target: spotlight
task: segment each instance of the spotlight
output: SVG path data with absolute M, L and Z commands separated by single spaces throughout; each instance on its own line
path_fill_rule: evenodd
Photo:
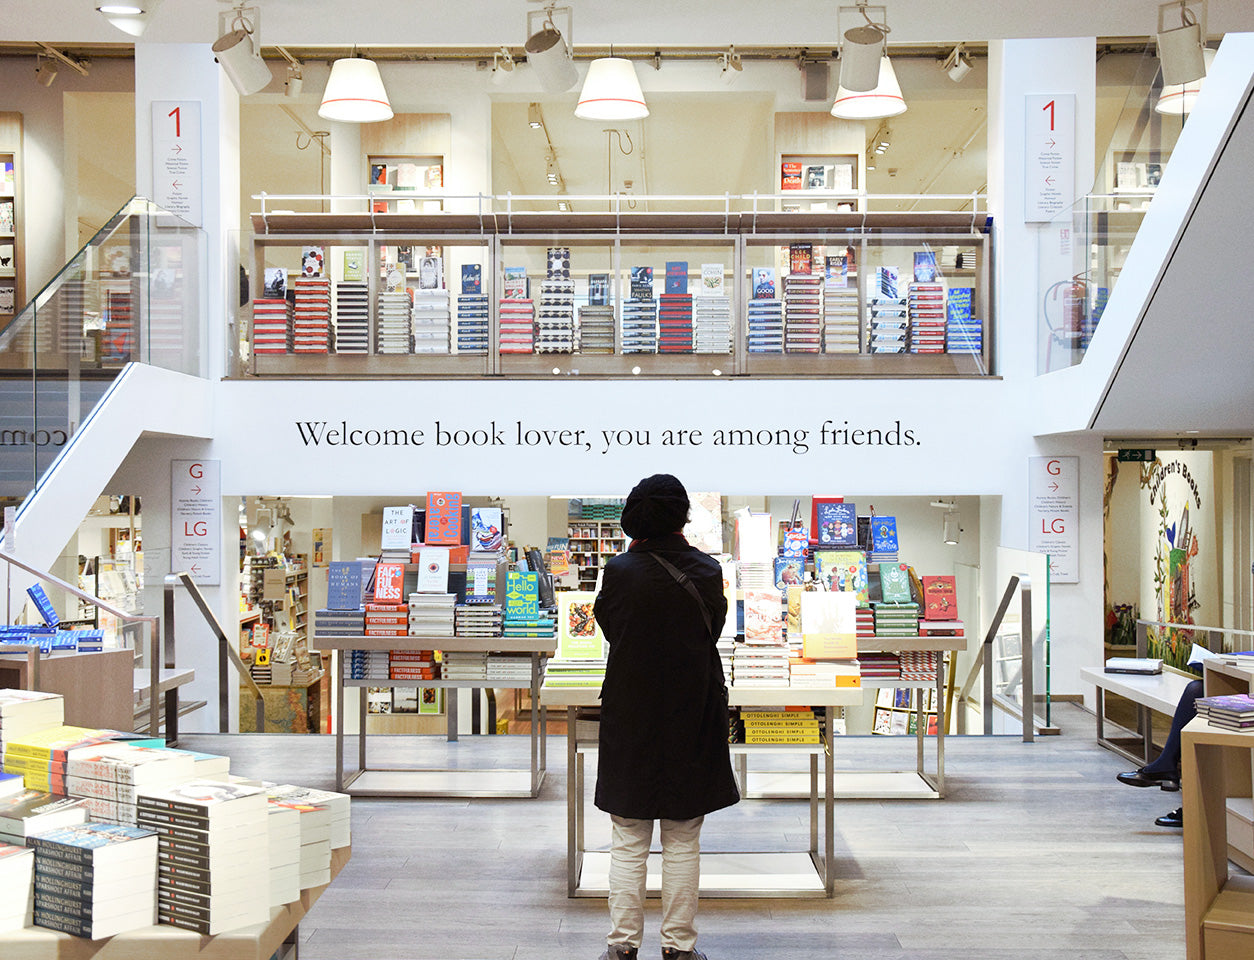
M 531 129 L 542 129 L 544 125 L 540 104 L 533 102 L 528 105 L 528 124 Z
M 494 54 L 491 80 L 494 85 L 501 85 L 511 76 L 515 66 L 515 61 L 507 48 L 501 47 L 500 51 Z
M 865 2 L 860 2 L 856 8 L 840 7 L 838 14 L 848 11 L 860 17 L 863 22 L 843 32 L 839 86 L 847 91 L 858 92 L 871 91 L 876 87 L 880 77 L 880 61 L 886 54 L 886 41 L 890 29 L 884 21 L 872 21 Z M 880 15 L 884 19 L 886 11 L 884 7 L 873 7 Z
M 957 545 L 959 541 L 959 536 L 961 532 L 959 513 L 956 510 L 945 513 L 943 520 L 943 542 L 947 545 Z
M 735 52 L 734 45 L 731 45 L 727 52 L 719 56 L 718 61 L 720 65 L 720 79 L 724 84 L 729 86 L 735 83 L 743 69 L 743 65 L 740 55 Z
M 285 83 L 285 96 L 289 98 L 299 97 L 301 93 L 303 85 L 303 76 L 300 67 L 289 65 L 287 76 Z
M 273 78 L 269 68 L 261 57 L 255 27 L 259 13 L 253 7 L 253 21 L 245 16 L 246 8 L 242 5 L 235 9 L 235 16 L 228 32 L 224 33 L 211 47 L 215 58 L 222 66 L 228 77 L 241 95 L 248 95 L 256 93 L 267 87 Z
M 553 93 L 569 90 L 578 81 L 578 74 L 572 59 L 568 41 L 571 30 L 571 8 L 549 5 L 543 12 L 544 19 L 539 30 L 529 34 L 524 46 L 527 59 L 544 90 Z M 567 14 L 567 38 L 563 36 L 554 24 L 551 17 L 560 10 Z M 532 17 L 540 15 L 539 11 L 528 12 L 528 29 L 530 30 Z
M 1158 54 L 1161 64 L 1164 88 L 1183 85 L 1200 79 L 1205 76 L 1206 68 L 1203 51 L 1204 28 L 1188 5 L 1187 0 L 1159 4 L 1157 42 Z M 1180 26 L 1165 27 L 1165 16 L 1177 10 L 1179 14 Z
M 953 82 L 958 83 L 962 81 L 972 69 L 971 63 L 963 51 L 962 44 L 958 44 L 942 63 L 942 68 Z
M 58 74 L 58 69 L 55 63 L 51 60 L 43 59 L 39 59 L 34 74 L 36 81 L 47 87 L 51 86 Z
M 569 201 L 565 200 L 558 200 L 558 208 L 560 212 L 571 212 L 571 207 Z
M 554 154 L 548 154 L 546 157 L 546 179 L 549 184 L 556 186 L 561 182 L 561 177 L 556 158 Z
M 101 4 L 95 8 L 110 24 L 128 34 L 137 37 L 144 33 L 151 17 L 164 0 L 142 0 L 144 1 L 128 4 Z

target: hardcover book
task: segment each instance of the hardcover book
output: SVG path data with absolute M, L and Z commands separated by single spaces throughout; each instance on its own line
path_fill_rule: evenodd
M 408 552 L 413 541 L 414 509 L 411 505 L 407 506 L 384 507 L 381 531 L 381 549 L 387 551 L 398 550 Z
M 381 562 L 376 565 L 375 569 L 374 592 L 373 597 L 375 602 L 398 602 L 402 600 L 404 595 L 404 563 Z
M 800 614 L 804 656 L 809 659 L 851 659 L 857 657 L 856 632 L 856 619 L 857 597 L 852 593 L 809 591 L 801 594 L 801 609 Z
M 775 269 L 771 267 L 754 267 L 752 271 L 753 299 L 775 299 Z
M 302 250 L 302 274 L 306 277 L 325 277 L 324 249 L 320 246 L 304 246 Z
M 914 281 L 921 283 L 933 283 L 937 278 L 938 272 L 935 252 L 930 250 L 914 252 L 913 263 Z
M 883 563 L 878 566 L 882 601 L 890 603 L 907 603 L 912 602 L 909 573 L 907 563 Z
M 428 492 L 426 499 L 426 520 L 425 543 L 435 545 L 444 545 L 455 546 L 461 544 L 461 492 L 449 492 Z
M 856 550 L 820 550 L 815 553 L 816 573 L 830 592 L 847 592 L 855 594 L 860 604 L 865 604 L 869 601 L 867 569 L 864 552 Z
M 958 620 L 955 579 L 951 574 L 942 576 L 922 576 L 924 611 L 924 620 Z
M 785 641 L 783 619 L 783 604 L 779 590 L 743 590 L 744 602 L 744 635 L 746 643 L 764 645 L 783 645 Z
M 808 275 L 813 272 L 813 245 L 809 243 L 795 243 L 790 245 L 790 273 Z
M 504 614 L 507 621 L 524 621 L 537 619 L 540 615 L 539 606 L 538 575 L 532 572 L 508 571 L 507 575 L 506 592 L 506 601 Z
M 688 263 L 684 261 L 668 261 L 666 265 L 665 284 L 665 294 L 686 294 L 688 290 Z
M 482 293 L 482 264 L 463 264 L 461 268 L 461 294 L 466 295 L 473 295 Z
M 701 294 L 711 296 L 722 296 L 724 292 L 724 266 L 721 262 L 714 264 L 701 264 Z
M 837 502 L 824 501 L 816 503 L 817 542 L 822 546 L 835 546 L 852 547 L 857 546 L 857 520 L 856 505 L 848 502 Z
M 875 516 L 871 521 L 871 551 L 878 554 L 896 553 L 899 549 L 896 518 L 892 516 Z
M 632 299 L 641 300 L 653 300 L 653 268 L 649 266 L 633 266 L 630 272 L 630 294 Z
M 603 306 L 609 304 L 609 274 L 601 273 L 588 275 L 588 305 L 599 305 Z
M 804 582 L 805 564 L 804 558 L 777 557 L 774 562 L 775 586 L 780 590 L 785 590 L 792 586 L 799 586 Z
M 502 299 L 523 300 L 528 297 L 528 279 L 525 267 L 516 267 L 504 266 L 503 271 Z
M 362 565 L 360 561 L 330 561 L 328 568 L 328 585 L 327 608 L 331 610 L 346 610 L 355 611 L 361 608 L 362 594 Z
M 502 510 L 498 507 L 472 507 L 471 512 L 471 547 L 472 551 L 495 553 L 501 550 L 504 544 Z
M 565 659 L 602 660 L 607 654 L 604 638 L 596 622 L 594 612 L 595 593 L 591 591 L 562 591 L 559 595 L 560 609 L 559 616 L 558 657 Z
M 426 546 L 419 553 L 417 592 L 448 594 L 449 576 L 449 548 Z

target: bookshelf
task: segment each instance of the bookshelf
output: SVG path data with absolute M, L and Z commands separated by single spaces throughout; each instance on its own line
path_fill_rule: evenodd
M 594 590 L 600 570 L 608 559 L 626 550 L 627 542 L 619 520 L 588 520 L 572 518 L 568 522 L 568 537 L 571 567 L 576 573 L 580 590 Z
M 23 127 L 21 113 L 0 112 L 0 330 L 4 329 L 24 306 L 24 276 L 26 272 L 23 241 L 22 200 L 24 189 L 22 170 L 22 149 Z

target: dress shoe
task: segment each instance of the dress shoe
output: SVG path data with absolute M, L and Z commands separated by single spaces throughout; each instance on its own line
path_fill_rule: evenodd
M 1146 787 L 1157 786 L 1166 791 L 1177 791 L 1179 787 L 1179 774 L 1175 772 L 1165 773 L 1157 773 L 1141 768 L 1137 770 L 1118 774 L 1117 781 L 1135 787 Z
M 1154 821 L 1156 825 L 1164 827 L 1182 828 L 1183 824 L 1182 807 L 1164 815 L 1159 817 Z

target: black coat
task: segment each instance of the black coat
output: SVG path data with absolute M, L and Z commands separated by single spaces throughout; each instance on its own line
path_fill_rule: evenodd
M 608 561 L 595 605 L 595 617 L 610 645 L 602 699 L 595 805 L 603 811 L 626 818 L 688 820 L 733 804 L 739 800 L 728 749 L 728 713 L 722 667 L 715 643 L 728 611 L 718 562 L 687 544 L 682 536 L 674 534 L 633 543 L 629 551 Z M 695 598 L 650 555 L 656 551 L 693 580 L 712 617 L 713 636 L 708 633 Z

